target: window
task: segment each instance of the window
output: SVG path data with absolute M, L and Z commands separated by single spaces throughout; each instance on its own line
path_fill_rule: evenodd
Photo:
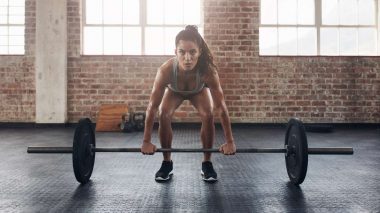
M 21 55 L 25 53 L 24 47 L 25 11 L 25 0 L 0 0 L 0 54 L 5 55 Z
M 260 55 L 317 55 L 340 56 L 355 56 L 359 55 L 372 56 L 376 56 L 380 55 L 380 44 L 379 5 L 379 0 L 261 0 L 261 24 L 259 29 L 260 37 L 259 41 L 260 49 Z
M 201 20 L 201 0 L 84 0 L 84 9 L 83 50 L 83 54 L 88 55 L 174 55 L 175 39 L 176 34 L 186 26 L 190 24 L 198 26 L 200 33 L 202 33 Z

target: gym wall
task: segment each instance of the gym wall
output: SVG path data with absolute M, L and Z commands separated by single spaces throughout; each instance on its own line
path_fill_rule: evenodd
M 232 122 L 262 123 L 286 122 L 289 117 L 296 116 L 307 122 L 366 123 L 380 123 L 380 57 L 259 57 L 259 0 L 204 0 L 204 10 L 205 38 L 215 56 L 221 81 Z M 136 111 L 145 111 L 149 98 L 157 67 L 172 56 L 81 56 L 81 15 L 80 0 L 67 0 L 68 44 L 67 75 L 67 108 L 68 122 L 77 122 L 80 117 L 89 117 L 95 122 L 101 104 L 110 103 L 127 103 Z M 0 122 L 35 122 L 36 105 L 35 72 L 36 0 L 26 0 L 25 45 L 25 56 L 0 56 Z M 199 121 L 196 111 L 186 102 L 175 114 L 174 122 L 195 122 Z

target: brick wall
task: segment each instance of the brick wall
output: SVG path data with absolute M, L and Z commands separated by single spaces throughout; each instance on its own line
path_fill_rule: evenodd
M 34 59 L 35 37 L 35 25 L 36 27 L 35 18 L 35 0 L 26 0 L 25 5 L 25 52 L 25 56 L 15 55 L 7 55 L 9 56 L 0 55 L 0 122 L 35 122 L 35 78 Z
M 380 122 L 380 57 L 259 57 L 258 52 L 259 0 L 205 0 L 204 6 L 205 38 L 216 57 L 220 77 L 230 115 L 233 122 L 285 122 L 289 117 L 297 116 L 309 122 Z M 157 67 L 171 56 L 80 56 L 81 36 L 81 11 L 80 0 L 68 0 L 68 114 L 70 122 L 75 122 L 80 118 L 86 116 L 96 120 L 98 109 L 102 103 L 127 103 L 136 111 L 144 111 L 147 105 Z M 0 87 L 1 106 L 0 121 L 34 121 L 34 50 L 34 1 L 27 0 L 27 11 L 26 56 L 0 56 L 0 73 L 2 81 Z M 187 101 L 175 114 L 175 121 L 180 122 L 199 121 L 197 113 Z

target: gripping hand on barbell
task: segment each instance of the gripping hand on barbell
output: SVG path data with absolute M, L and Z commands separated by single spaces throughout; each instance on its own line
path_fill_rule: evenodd
M 141 149 L 142 154 L 147 155 L 153 155 L 156 151 L 157 149 L 155 145 L 150 142 L 143 142 Z
M 224 143 L 224 144 L 220 146 L 219 150 L 222 154 L 227 155 L 234 155 L 236 152 L 236 147 L 234 142 L 229 142 L 231 143 Z

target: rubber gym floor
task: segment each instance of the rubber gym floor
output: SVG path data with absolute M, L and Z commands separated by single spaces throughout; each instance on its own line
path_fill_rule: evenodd
M 289 183 L 283 154 L 237 154 L 233 156 L 224 156 L 220 154 L 214 154 L 212 160 L 219 179 L 217 183 L 211 184 L 203 182 L 200 174 L 202 153 L 173 153 L 174 175 L 171 181 L 164 183 L 156 183 L 153 176 L 160 166 L 163 154 L 157 153 L 152 156 L 145 156 L 139 153 L 96 153 L 95 167 L 89 184 L 81 185 L 74 178 L 71 154 L 26 154 L 27 146 L 72 146 L 74 126 L 68 127 L 56 127 L 0 128 L 0 182 L 0 212 L 356 212 L 380 212 L 380 129 L 375 126 L 357 128 L 349 127 L 335 127 L 333 133 L 307 133 L 309 147 L 345 147 L 350 146 L 354 148 L 354 155 L 309 155 L 308 171 L 304 182 L 299 187 Z M 238 148 L 283 148 L 286 128 L 278 126 L 242 126 L 233 126 L 234 137 Z M 143 135 L 142 131 L 132 133 L 96 133 L 97 147 L 140 147 Z M 201 148 L 199 131 L 200 125 L 173 125 L 173 148 Z M 215 148 L 223 143 L 223 130 L 217 126 Z M 154 143 L 158 146 L 157 130 L 153 136 Z

